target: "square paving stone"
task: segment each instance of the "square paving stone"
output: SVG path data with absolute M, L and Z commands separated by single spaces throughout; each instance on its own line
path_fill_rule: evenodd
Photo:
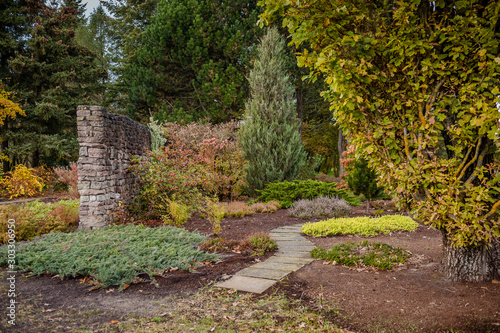
M 253 265 L 252 268 L 262 269 L 260 268 L 267 269 L 278 270 L 291 272 L 299 269 L 305 265 L 301 264 L 293 263 L 274 262 L 270 262 L 266 261 Z
M 225 288 L 261 294 L 270 287 L 276 283 L 276 281 L 267 279 L 256 278 L 244 276 L 238 276 L 236 275 L 225 281 L 217 283 L 215 286 Z
M 236 275 L 259 278 L 274 280 L 279 280 L 287 275 L 292 272 L 291 271 L 287 271 L 268 269 L 253 268 L 253 266 L 244 269 L 236 273 Z

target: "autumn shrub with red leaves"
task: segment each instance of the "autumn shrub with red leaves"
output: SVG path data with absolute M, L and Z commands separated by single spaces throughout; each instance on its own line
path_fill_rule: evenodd
M 79 198 L 78 187 L 78 170 L 77 163 L 71 162 L 69 167 L 57 167 L 53 170 L 57 175 L 60 181 L 64 183 L 68 186 L 69 193 L 71 197 L 75 198 Z

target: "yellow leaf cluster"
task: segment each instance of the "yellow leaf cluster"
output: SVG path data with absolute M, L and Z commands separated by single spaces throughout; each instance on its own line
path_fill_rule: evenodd
M 0 126 L 3 125 L 6 118 L 9 117 L 12 119 L 16 119 L 16 114 L 19 114 L 23 116 L 26 116 L 25 112 L 21 108 L 18 104 L 10 100 L 9 97 L 14 93 L 8 92 L 0 88 Z

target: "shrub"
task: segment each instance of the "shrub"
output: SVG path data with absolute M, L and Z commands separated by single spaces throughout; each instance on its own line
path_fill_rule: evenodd
M 356 266 L 367 266 L 376 268 L 382 270 L 391 270 L 395 265 L 404 263 L 407 258 L 411 257 L 411 253 L 399 247 L 393 247 L 387 244 L 381 243 L 373 243 L 366 240 L 356 244 L 351 242 L 343 244 L 338 244 L 334 246 L 329 250 L 319 247 L 315 248 L 311 253 L 313 257 L 330 261 L 330 262 L 351 267 Z
M 241 150 L 238 144 L 236 134 L 238 128 L 238 124 L 235 120 L 231 122 L 215 125 L 199 122 L 183 125 L 175 123 L 166 123 L 162 126 L 167 142 L 166 144 L 171 147 L 183 146 L 187 150 L 200 157 L 204 163 L 216 176 L 213 180 L 217 194 L 221 200 L 227 198 L 235 198 L 240 195 L 243 184 L 244 174 L 243 170 L 244 166 L 244 161 Z
M 244 157 L 247 162 L 245 168 L 247 189 L 251 195 L 257 190 L 261 190 L 270 182 L 296 179 L 307 160 L 307 154 L 303 147 L 300 131 L 300 121 L 297 117 L 294 101 L 294 87 L 286 72 L 284 53 L 285 42 L 276 28 L 270 28 L 257 49 L 258 54 L 248 78 L 250 89 L 250 97 L 246 104 L 246 111 L 245 120 L 238 134 Z
M 351 206 L 343 199 L 340 199 L 336 197 L 330 198 L 321 196 L 311 200 L 303 199 L 297 201 L 293 203 L 289 210 L 289 215 L 304 219 L 313 218 L 336 217 L 346 216 L 350 211 Z
M 349 187 L 356 195 L 363 194 L 367 201 L 367 212 L 369 212 L 370 206 L 370 201 L 377 198 L 382 197 L 384 188 L 377 185 L 377 176 L 375 172 L 372 168 L 368 166 L 368 160 L 361 158 L 363 159 L 356 160 L 348 171 L 346 178 Z
M 184 204 L 179 201 L 173 200 L 167 198 L 167 204 L 168 216 L 162 216 L 164 223 L 173 225 L 177 227 L 181 227 L 187 220 L 191 215 L 190 211 L 190 207 Z M 167 217 L 170 216 L 171 218 Z
M 380 233 L 388 234 L 393 231 L 413 231 L 418 227 L 418 223 L 409 217 L 398 215 L 387 215 L 379 218 L 362 217 L 348 218 L 335 218 L 314 223 L 306 223 L 302 228 L 302 232 L 307 235 L 316 237 L 355 234 L 363 236 L 375 236 Z
M 70 196 L 74 198 L 79 198 L 78 185 L 78 168 L 77 163 L 71 162 L 69 167 L 57 167 L 53 170 L 57 175 L 60 181 L 68 185 L 69 192 Z
M 244 203 L 239 201 L 234 201 L 224 205 L 224 207 L 226 212 L 225 216 L 236 217 L 242 217 L 248 215 L 252 215 L 256 213 L 272 213 L 277 211 L 281 206 L 278 201 L 270 201 L 266 203 L 254 203 L 250 205 Z
M 291 182 L 287 181 L 271 183 L 266 186 L 264 190 L 260 191 L 260 195 L 257 199 L 257 201 L 266 202 L 273 200 L 277 201 L 281 204 L 282 208 L 289 208 L 292 204 L 294 202 L 300 199 L 311 199 L 322 196 L 331 197 L 338 197 L 343 199 L 351 205 L 358 206 L 360 204 L 357 198 L 350 194 L 345 190 L 339 190 L 334 183 L 326 183 L 313 180 L 306 180 L 300 181 L 296 180 Z
M 268 252 L 273 251 L 277 249 L 277 245 L 276 242 L 271 239 L 267 233 L 263 233 L 261 232 L 253 235 L 249 237 L 249 241 L 252 245 L 254 254 L 260 255 L 261 256 L 265 254 L 265 252 Z
M 10 218 L 15 220 L 16 236 L 16 241 L 30 240 L 37 236 L 55 231 L 66 232 L 72 231 L 78 226 L 79 214 L 79 200 L 66 200 L 51 204 L 44 203 L 37 201 L 16 205 L 8 205 L 0 207 L 0 244 L 5 243 L 8 239 L 8 231 L 7 222 Z
M 43 180 L 34 173 L 34 169 L 25 167 L 27 166 L 20 164 L 14 168 L 16 169 L 0 180 L 0 186 L 3 187 L 10 199 L 22 196 L 26 196 L 29 197 L 34 196 L 41 192 L 44 186 Z
M 216 236 L 221 230 L 221 221 L 224 217 L 226 213 L 224 206 L 218 204 L 218 200 L 216 199 L 206 198 L 205 206 L 201 209 L 206 215 L 207 220 L 209 221 L 212 227 L 213 232 Z
M 96 287 L 106 287 L 112 285 L 119 285 L 121 290 L 126 284 L 140 281 L 138 275 L 146 273 L 154 281 L 154 277 L 171 268 L 187 270 L 195 266 L 197 262 L 218 260 L 216 255 L 201 252 L 195 248 L 205 237 L 179 228 L 165 226 L 152 228 L 130 225 L 113 226 L 94 230 L 79 230 L 73 233 L 66 234 L 57 232 L 46 235 L 30 243 L 19 244 L 17 255 L 18 271 L 29 271 L 36 275 L 48 273 L 59 275 L 61 279 L 68 276 L 88 276 Z M 7 262 L 7 247 L 3 245 L 0 249 L 0 266 L 5 266 Z

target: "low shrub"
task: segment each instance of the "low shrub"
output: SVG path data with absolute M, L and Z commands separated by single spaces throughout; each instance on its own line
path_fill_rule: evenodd
M 252 243 L 254 253 L 261 256 L 265 254 L 265 252 L 268 252 L 273 251 L 277 249 L 277 246 L 276 242 L 271 239 L 267 233 L 266 233 L 260 232 L 262 233 L 257 233 L 249 237 L 249 241 L 251 245 Z
M 277 249 L 277 245 L 274 241 L 270 239 L 269 235 L 265 233 L 258 233 L 248 237 L 247 239 L 239 241 L 231 240 L 227 240 L 223 238 L 214 238 L 208 239 L 199 245 L 200 250 L 212 253 L 216 252 L 223 253 L 228 253 L 232 252 L 237 253 L 241 253 L 249 255 L 257 255 L 261 256 L 268 252 L 273 251 Z
M 10 199 L 23 196 L 30 197 L 34 196 L 43 191 L 44 185 L 42 178 L 36 175 L 35 170 L 31 168 L 27 168 L 25 165 L 19 164 L 15 168 L 12 172 L 6 174 L 4 178 L 0 180 L 0 187 L 5 191 L 7 195 Z
M 79 200 L 70 200 L 60 201 L 56 203 L 43 203 L 37 200 L 32 202 L 16 205 L 18 204 L 7 205 L 0 207 L 0 244 L 6 243 L 8 239 L 8 230 L 7 221 L 11 219 L 15 220 L 16 241 L 21 241 L 30 240 L 37 236 L 56 231 L 64 232 L 68 232 L 77 228 L 79 219 Z
M 270 201 L 266 203 L 262 203 L 258 202 L 249 205 L 243 202 L 239 201 L 233 201 L 226 204 L 223 204 L 226 212 L 225 216 L 234 217 L 244 217 L 242 216 L 252 215 L 256 213 L 272 213 L 277 211 L 281 206 L 278 201 Z
M 338 244 L 334 246 L 329 250 L 319 247 L 315 248 L 310 254 L 315 258 L 323 259 L 333 263 L 351 267 L 356 266 L 366 266 L 375 268 L 381 270 L 390 270 L 395 266 L 393 265 L 403 264 L 407 258 L 411 257 L 411 253 L 399 247 L 393 247 L 384 243 L 373 243 L 366 240 L 356 244 L 351 242 L 342 244 Z
M 260 191 L 260 195 L 257 199 L 257 201 L 264 202 L 275 200 L 279 202 L 282 208 L 288 208 L 296 201 L 300 199 L 311 199 L 322 196 L 331 197 L 338 197 L 343 199 L 351 205 L 358 206 L 361 204 L 356 197 L 350 194 L 345 190 L 340 190 L 336 188 L 336 184 L 332 183 L 326 183 L 313 180 L 297 180 L 289 182 L 288 181 L 269 183 L 264 190 Z
M 364 217 L 346 218 L 335 218 L 314 223 L 306 223 L 302 228 L 302 232 L 307 235 L 315 237 L 333 236 L 338 235 L 357 234 L 363 236 L 375 236 L 381 233 L 387 234 L 393 231 L 413 231 L 418 227 L 418 223 L 409 217 L 398 215 L 387 215 L 377 218 Z
M 174 225 L 172 226 L 180 227 L 184 224 L 191 215 L 190 207 L 186 205 L 179 201 L 173 200 L 167 198 L 167 205 L 168 215 L 161 216 L 165 224 Z
M 107 287 L 113 285 L 119 285 L 121 290 L 128 284 L 141 281 L 139 275 L 146 274 L 155 282 L 154 277 L 170 269 L 188 270 L 196 266 L 197 262 L 210 261 L 216 261 L 219 257 L 214 254 L 207 254 L 196 249 L 196 245 L 205 239 L 197 233 L 192 233 L 182 229 L 166 226 L 152 228 L 130 225 L 110 226 L 102 229 L 90 230 L 80 230 L 68 234 L 57 232 L 45 235 L 35 241 L 18 245 L 17 259 L 18 270 L 30 272 L 34 275 L 38 275 L 47 273 L 57 275 L 62 278 L 70 276 L 74 277 L 81 276 L 90 277 L 90 282 L 97 287 Z M 7 262 L 7 247 L 3 245 L 0 249 L 0 266 L 5 266 Z
M 219 204 L 217 199 L 206 198 L 205 204 L 202 210 L 206 218 L 212 226 L 213 234 L 217 235 L 221 230 L 221 222 L 224 217 L 226 213 L 224 206 L 220 205 Z
M 78 168 L 77 163 L 71 162 L 69 167 L 58 167 L 54 168 L 54 172 L 58 177 L 60 181 L 68 186 L 68 190 L 71 197 L 75 198 L 79 198 L 78 185 Z
M 303 199 L 297 201 L 293 203 L 289 210 L 289 215 L 303 219 L 314 218 L 340 217 L 347 215 L 350 211 L 351 206 L 343 199 L 340 199 L 336 197 L 332 198 L 324 197 L 322 196 L 311 200 Z

